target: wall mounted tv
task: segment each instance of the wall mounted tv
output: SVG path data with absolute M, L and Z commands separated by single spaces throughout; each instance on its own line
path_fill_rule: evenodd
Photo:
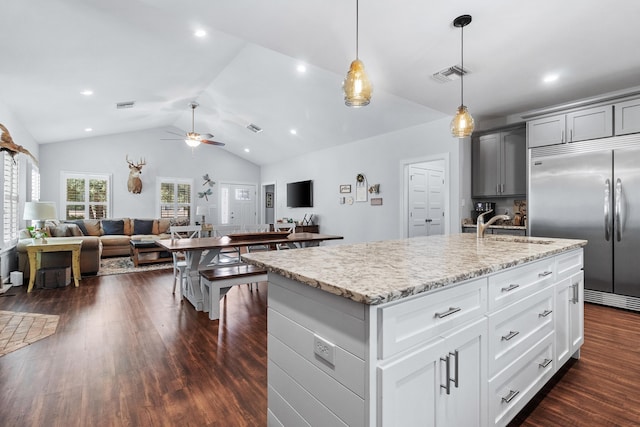
M 308 180 L 299 182 L 287 183 L 287 207 L 293 208 L 298 207 L 313 207 L 313 181 Z

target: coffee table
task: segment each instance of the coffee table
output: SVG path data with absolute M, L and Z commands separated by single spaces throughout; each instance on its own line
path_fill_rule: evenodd
M 158 246 L 154 240 L 130 240 L 130 252 L 135 268 L 142 264 L 147 264 L 163 262 L 169 262 L 173 260 L 172 256 L 162 247 Z M 159 253 L 157 258 L 150 259 L 140 258 L 140 253 L 155 253 Z M 164 253 L 169 256 L 160 256 Z

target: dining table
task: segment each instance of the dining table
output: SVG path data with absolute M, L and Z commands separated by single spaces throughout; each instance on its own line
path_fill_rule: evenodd
M 219 237 L 181 238 L 156 240 L 156 244 L 171 252 L 179 252 L 184 253 L 186 264 L 186 279 L 181 293 L 194 307 L 198 311 L 203 311 L 205 306 L 200 281 L 200 271 L 228 265 L 230 264 L 221 262 L 220 252 L 224 249 L 234 248 L 238 249 L 259 246 L 267 248 L 280 248 L 284 247 L 294 250 L 312 246 L 318 246 L 322 241 L 341 240 L 344 236 L 305 232 L 295 233 L 272 231 L 268 232 L 237 233 Z

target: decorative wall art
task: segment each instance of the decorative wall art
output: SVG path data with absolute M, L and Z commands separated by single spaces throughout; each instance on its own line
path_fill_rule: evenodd
M 368 200 L 367 187 L 367 182 L 365 176 L 362 174 L 358 174 L 356 178 L 356 193 L 355 202 L 365 202 Z
M 340 185 L 340 193 L 351 193 L 351 185 Z
M 129 160 L 127 154 L 126 159 L 130 169 L 127 184 L 128 191 L 134 194 L 140 194 L 142 189 L 142 182 L 140 177 L 143 166 L 146 165 L 146 161 L 142 158 L 138 164 L 134 163 Z
M 36 165 L 38 165 L 38 161 L 27 149 L 22 146 L 15 143 L 12 138 L 8 130 L 4 125 L 0 124 L 0 152 L 5 151 L 11 156 L 15 164 L 15 156 L 20 153 L 26 154 L 33 160 Z
M 383 199 L 381 198 L 371 198 L 371 205 L 374 206 L 379 206 L 383 204 Z
M 265 207 L 268 208 L 273 208 L 273 195 L 275 195 L 271 192 L 266 192 L 265 197 Z

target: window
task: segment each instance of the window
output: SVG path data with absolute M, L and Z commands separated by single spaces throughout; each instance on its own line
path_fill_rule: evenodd
M 64 207 L 64 215 L 66 219 L 95 219 L 108 218 L 110 213 L 110 202 L 111 176 L 107 174 L 87 174 L 63 172 L 61 181 L 64 185 L 62 206 Z
M 192 196 L 193 180 L 189 179 L 165 178 L 158 178 L 158 187 L 160 218 L 186 218 L 191 219 L 192 207 Z
M 18 239 L 18 224 L 19 220 L 18 211 L 18 204 L 19 200 L 18 196 L 19 182 L 19 163 L 14 161 L 12 157 L 7 152 L 2 152 L 3 176 L 3 198 L 2 202 L 3 222 L 2 228 L 4 245 L 8 244 Z
M 30 176 L 28 180 L 30 184 L 28 192 L 29 192 L 27 199 L 29 201 L 40 201 L 40 179 L 39 168 L 32 163 L 29 164 Z

